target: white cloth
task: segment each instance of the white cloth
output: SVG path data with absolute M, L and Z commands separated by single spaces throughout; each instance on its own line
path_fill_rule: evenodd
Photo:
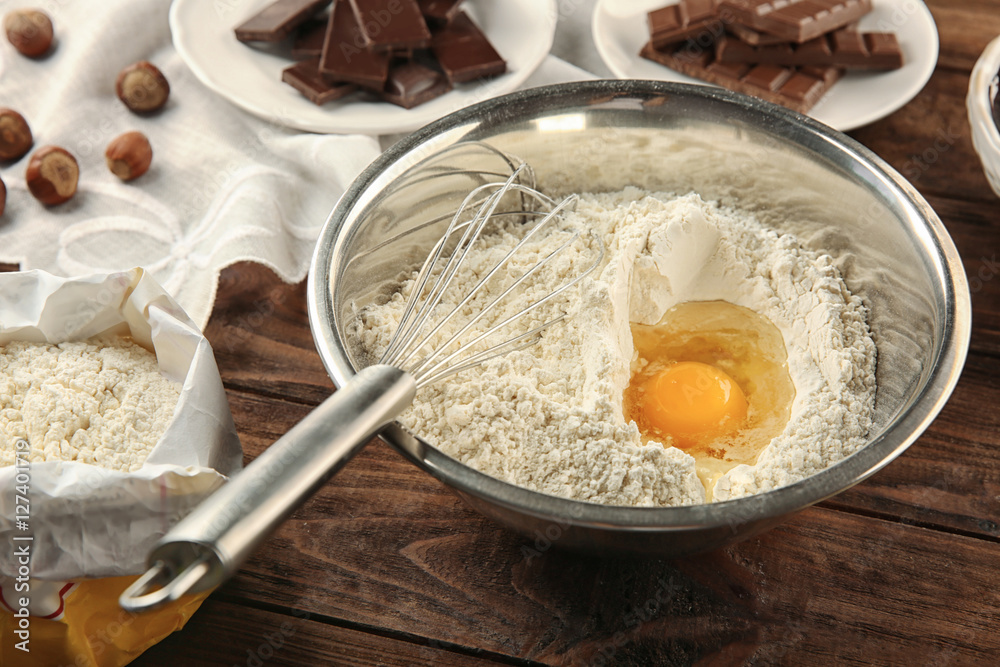
M 54 143 L 68 149 L 78 160 L 81 173 L 77 196 L 63 205 L 47 208 L 32 198 L 23 179 L 29 155 L 0 169 L 8 191 L 6 212 L 0 219 L 0 261 L 67 277 L 143 266 L 181 305 L 202 329 L 211 314 L 220 271 L 234 262 L 249 260 L 267 265 L 288 283 L 304 279 L 315 240 L 335 203 L 356 175 L 378 155 L 385 142 L 370 136 L 309 134 L 276 126 L 239 109 L 198 82 L 172 47 L 168 21 L 169 0 L 105 0 L 98 2 L 43 3 L 55 26 L 58 43 L 50 56 L 36 61 L 20 56 L 4 39 L 0 45 L 0 105 L 18 109 L 30 123 L 37 147 Z M 133 114 L 115 97 L 114 84 L 118 71 L 137 60 L 149 60 L 161 69 L 171 85 L 170 99 L 163 110 L 147 117 Z M 110 139 L 128 130 L 142 131 L 151 141 L 154 157 L 150 172 L 130 183 L 120 182 L 105 166 L 104 150 Z M 523 87 L 586 78 L 593 76 L 550 55 Z M 0 13 L 36 2 L 0 2 Z

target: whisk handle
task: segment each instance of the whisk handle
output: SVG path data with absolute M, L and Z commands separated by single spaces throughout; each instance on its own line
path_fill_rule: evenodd
M 387 365 L 376 365 L 361 370 L 354 378 L 315 409 L 230 481 L 203 502 L 155 544 L 148 558 L 149 570 L 121 594 L 120 605 L 131 612 L 154 608 L 188 593 L 209 589 L 234 574 L 254 549 L 284 520 L 359 451 L 370 438 L 411 404 L 416 391 L 416 382 L 410 374 Z

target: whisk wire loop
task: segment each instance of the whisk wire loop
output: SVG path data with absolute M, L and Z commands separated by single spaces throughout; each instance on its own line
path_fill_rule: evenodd
M 545 329 L 566 318 L 565 313 L 515 337 L 474 354 L 459 364 L 438 370 L 432 374 L 421 374 L 417 382 L 418 389 L 473 367 L 478 366 L 491 359 L 509 354 L 515 351 L 527 348 L 537 343 L 541 332 Z
M 547 302 L 557 297 L 577 284 L 600 265 L 605 255 L 604 247 L 600 243 L 597 255 L 592 263 L 572 280 L 551 291 L 541 298 L 510 316 L 498 324 L 492 326 L 474 339 L 465 343 L 445 359 L 438 362 L 430 369 L 422 372 L 417 376 L 418 388 L 491 359 L 534 344 L 536 339 L 515 347 L 507 348 L 529 337 L 533 336 L 567 317 L 563 314 L 513 338 L 487 348 L 471 356 L 460 364 L 447 368 L 442 367 L 473 347 L 478 343 Z M 578 235 L 563 244 L 538 264 L 544 263 L 571 245 Z M 440 349 L 447 349 L 448 345 L 443 345 Z M 452 338 L 457 339 L 458 335 Z
M 448 323 L 463 312 L 492 280 L 545 228 L 576 203 L 578 196 L 573 194 L 559 202 L 517 181 L 527 166 L 521 163 L 505 181 L 483 184 L 469 192 L 453 215 L 445 232 L 435 244 L 415 279 L 400 322 L 380 362 L 401 369 L 412 375 L 420 387 L 457 373 L 493 358 L 534 344 L 544 329 L 566 318 L 563 314 L 499 343 L 477 350 L 480 344 L 527 314 L 554 299 L 579 282 L 599 265 L 605 254 L 598 238 L 598 256 L 590 266 L 570 280 L 497 323 L 491 324 L 469 340 L 462 340 L 489 313 L 493 311 L 530 278 L 581 237 L 578 231 L 537 261 L 463 323 L 459 330 L 418 358 Z M 510 250 L 447 312 L 430 323 L 457 273 L 489 222 L 499 216 L 512 214 L 536 218 L 532 226 Z M 511 191 L 522 194 L 521 211 L 497 211 L 502 199 Z M 548 210 L 541 211 L 531 210 L 524 200 L 525 196 L 535 200 Z M 445 259 L 447 245 L 460 233 L 460 237 Z M 443 261 L 443 266 L 438 272 L 434 269 Z M 471 217 L 468 211 L 477 206 Z
M 497 183 L 490 183 L 479 186 L 468 194 L 456 211 L 447 229 L 435 245 L 421 269 L 416 280 L 399 325 L 381 362 L 400 367 L 399 357 L 406 353 L 406 349 L 416 338 L 415 333 L 421 329 L 433 309 L 441 299 L 473 241 L 477 238 L 504 194 L 523 169 L 522 165 L 516 169 L 499 189 L 484 200 L 473 219 L 467 225 L 460 225 L 460 221 L 469 203 L 483 191 L 497 187 Z M 440 274 L 428 293 L 419 311 L 415 309 L 423 293 L 433 268 L 441 258 L 449 238 L 455 234 L 458 228 L 464 228 L 463 234 Z
M 409 371 L 419 377 L 422 372 L 434 372 L 483 340 L 553 298 L 552 292 L 497 324 L 492 326 L 471 340 L 466 342 L 452 353 L 435 363 L 434 361 L 464 335 L 470 329 L 497 306 L 520 285 L 579 238 L 579 233 L 574 233 L 571 237 L 516 279 L 502 292 L 482 308 L 477 314 L 470 318 L 459 331 L 454 334 L 445 342 L 439 345 L 425 358 Z M 460 310 L 468 301 L 468 296 L 451 311 L 427 337 L 432 338 L 443 324 Z M 526 242 L 527 236 L 517 244 L 516 249 Z M 503 264 L 499 262 L 492 274 Z M 428 370 L 424 370 L 428 365 L 434 363 Z M 504 260 L 508 259 L 513 255 L 509 254 Z M 483 279 L 477 287 L 485 283 Z
M 562 210 L 577 200 L 575 195 L 571 198 L 567 198 L 532 227 L 522 238 L 465 296 L 460 302 L 429 331 L 419 346 L 413 348 L 407 358 L 403 360 L 404 364 L 430 340 L 480 292 L 484 287 L 546 224 L 555 219 Z M 545 258 L 539 261 L 465 323 L 463 327 L 447 341 L 415 367 L 410 370 L 414 373 L 418 373 L 422 367 L 447 348 L 479 321 L 519 285 L 572 243 L 580 236 L 577 232 L 567 241 Z

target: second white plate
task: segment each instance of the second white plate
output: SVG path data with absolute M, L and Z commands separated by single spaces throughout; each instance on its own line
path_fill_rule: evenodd
M 508 64 L 508 73 L 479 83 L 461 84 L 449 93 L 409 110 L 370 97 L 350 96 L 318 107 L 281 80 L 281 71 L 294 63 L 282 57 L 237 41 L 232 29 L 273 0 L 248 0 L 220 12 L 219 4 L 202 0 L 173 0 L 169 16 L 173 42 L 178 53 L 202 83 L 243 109 L 272 122 L 301 130 L 323 133 L 387 134 L 412 131 L 457 109 L 517 89 L 540 64 L 551 49 L 557 19 L 556 0 L 505 0 L 499 3 L 488 0 L 468 0 L 466 8 Z
M 934 20 L 924 3 L 910 0 L 873 0 L 873 10 L 860 21 L 859 30 L 896 32 L 903 52 L 904 65 L 901 69 L 885 72 L 848 72 L 810 111 L 808 115 L 838 130 L 847 131 L 873 122 L 893 112 L 911 100 L 926 84 L 934 69 L 938 57 L 939 40 Z M 593 14 L 592 29 L 597 49 L 608 68 L 618 77 L 675 81 L 706 84 L 705 82 L 689 77 L 639 56 L 639 51 L 650 36 L 645 16 L 649 10 L 671 4 L 676 4 L 676 0 L 643 0 L 624 7 L 621 0 L 599 0 Z

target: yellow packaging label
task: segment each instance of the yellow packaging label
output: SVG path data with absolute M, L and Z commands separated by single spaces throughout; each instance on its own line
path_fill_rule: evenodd
M 32 580 L 16 588 L 5 584 L 0 599 L 0 665 L 7 667 L 118 667 L 128 664 L 146 650 L 185 624 L 211 591 L 188 596 L 155 610 L 137 614 L 122 609 L 118 603 L 119 596 L 138 576 L 130 576 L 70 582 L 44 582 Z

